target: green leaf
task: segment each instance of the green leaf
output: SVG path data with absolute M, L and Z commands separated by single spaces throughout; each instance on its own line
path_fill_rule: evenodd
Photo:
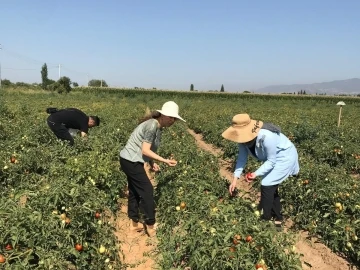
M 341 222 L 341 219 L 337 219 L 334 224 L 339 224 L 337 223 Z
M 224 241 L 225 243 L 229 241 L 230 237 L 231 238 L 234 233 L 233 232 L 229 232 L 224 239 Z

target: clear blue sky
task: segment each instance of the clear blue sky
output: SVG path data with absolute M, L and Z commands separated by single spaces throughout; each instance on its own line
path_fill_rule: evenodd
M 40 68 L 45 61 L 49 66 L 49 78 L 58 79 L 58 69 L 56 65 L 61 64 L 61 75 L 67 76 L 81 84 L 86 84 L 87 72 L 91 78 L 103 78 L 110 86 L 151 87 L 188 90 L 192 82 L 198 90 L 219 90 L 222 83 L 227 91 L 240 91 L 276 84 L 311 83 L 360 77 L 360 0 L 308 0 L 296 1 L 264 0 L 260 1 L 222 0 L 103 0 L 67 0 L 57 1 L 35 0 L 2 0 L 0 4 L 0 43 L 3 49 L 0 53 L 0 60 L 2 67 L 2 77 L 13 81 L 40 82 Z

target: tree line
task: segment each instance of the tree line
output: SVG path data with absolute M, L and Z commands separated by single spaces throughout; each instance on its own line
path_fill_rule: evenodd
M 198 90 L 194 90 L 194 84 L 191 84 L 190 87 L 190 91 L 196 91 Z M 220 90 L 220 92 L 225 92 L 224 87 L 224 86 L 222 83 Z
M 48 70 L 47 65 L 45 62 L 41 69 L 41 83 L 32 83 L 18 82 L 14 83 L 7 79 L 0 80 L 3 87 L 24 87 L 32 89 L 41 89 L 51 91 L 55 91 L 59 93 L 69 93 L 73 87 L 77 87 L 80 85 L 76 82 L 72 82 L 70 78 L 66 76 L 60 77 L 57 81 L 53 80 L 48 77 Z M 109 87 L 105 80 L 92 79 L 88 82 L 88 86 L 93 87 Z

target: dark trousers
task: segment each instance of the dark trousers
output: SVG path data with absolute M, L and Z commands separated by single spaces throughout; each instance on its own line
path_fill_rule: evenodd
M 155 207 L 153 191 L 153 187 L 145 171 L 144 167 L 144 163 L 138 162 L 131 162 L 120 157 L 120 163 L 122 171 L 127 175 L 129 195 L 128 200 L 128 217 L 137 223 L 139 220 L 139 210 L 143 213 L 146 225 L 153 225 L 155 222 Z
M 263 214 L 262 218 L 266 220 L 270 220 L 273 217 L 277 221 L 282 221 L 283 217 L 281 213 L 282 208 L 278 191 L 278 186 L 280 185 L 267 186 L 263 186 L 262 184 L 261 189 L 261 198 L 259 208 L 263 210 Z
M 54 122 L 51 117 L 51 115 L 50 115 L 47 120 L 47 123 L 50 128 L 54 134 L 55 134 L 58 139 L 69 141 L 70 146 L 74 145 L 74 140 L 73 138 L 66 127 L 63 124 Z

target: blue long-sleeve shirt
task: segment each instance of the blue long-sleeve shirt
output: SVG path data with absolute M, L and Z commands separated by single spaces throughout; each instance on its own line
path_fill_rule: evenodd
M 280 162 L 284 165 L 282 169 L 288 171 L 287 177 L 290 174 L 294 174 L 298 172 L 298 158 L 296 150 L 292 143 L 284 134 L 280 133 L 275 133 L 265 129 L 261 129 L 258 134 L 256 141 L 255 148 L 255 152 L 256 156 L 252 155 L 252 154 L 248 147 L 244 144 L 239 143 L 239 151 L 236 165 L 234 173 L 234 177 L 240 177 L 247 162 L 248 157 L 249 153 L 257 159 L 264 162 L 255 172 L 256 175 L 260 177 L 268 175 L 274 168 L 276 163 Z M 278 177 L 270 176 L 275 179 L 267 179 L 267 182 L 279 182 L 279 178 L 285 178 L 283 177 Z M 283 151 L 291 148 L 292 150 L 287 153 Z M 288 155 L 288 160 L 283 157 L 287 157 Z M 295 162 L 288 162 L 292 160 Z

